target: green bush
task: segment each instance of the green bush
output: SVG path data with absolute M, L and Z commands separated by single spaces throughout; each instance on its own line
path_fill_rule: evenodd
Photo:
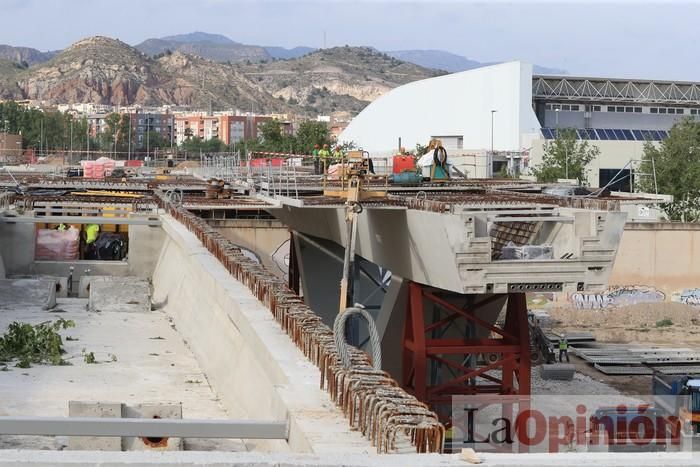
M 672 320 L 668 318 L 665 318 L 665 319 L 657 321 L 656 323 L 656 327 L 665 327 L 672 326 L 673 324 Z
M 61 357 L 65 352 L 59 330 L 74 327 L 75 323 L 71 320 L 60 319 L 54 322 L 49 321 L 34 325 L 14 321 L 8 326 L 8 330 L 0 339 L 0 362 L 6 362 L 17 361 L 16 366 L 20 368 L 30 368 L 31 364 L 48 363 L 52 365 L 65 365 L 70 364 Z

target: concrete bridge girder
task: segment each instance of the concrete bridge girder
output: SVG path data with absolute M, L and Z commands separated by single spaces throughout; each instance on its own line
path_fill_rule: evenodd
M 491 231 L 496 224 L 509 228 L 507 222 L 498 223 L 498 215 L 493 212 L 463 210 L 456 213 L 438 213 L 399 207 L 366 207 L 359 216 L 356 245 L 356 254 L 411 281 L 459 293 L 507 293 L 533 291 L 570 292 L 605 289 L 609 278 L 626 217 L 625 213 L 561 208 L 558 217 L 551 221 L 538 221 L 538 226 L 530 244 L 550 244 L 553 249 L 553 259 L 541 260 L 493 260 L 495 245 Z M 290 205 L 271 210 L 272 214 L 295 231 L 331 241 L 342 246 L 347 245 L 344 207 L 296 207 Z

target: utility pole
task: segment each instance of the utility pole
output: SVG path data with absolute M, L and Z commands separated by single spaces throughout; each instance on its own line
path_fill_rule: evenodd
M 149 159 L 150 145 L 150 117 L 146 117 L 146 141 L 147 149 L 146 158 Z
M 8 130 L 8 126 L 9 122 L 8 120 L 4 120 L 4 128 L 3 147 L 3 151 L 2 155 L 6 157 L 7 142 Z
M 73 162 L 73 118 L 71 115 L 70 126 L 70 163 L 72 166 Z
M 131 112 L 129 112 L 129 123 L 128 142 L 128 160 L 131 160 L 131 139 L 132 127 Z
M 42 118 L 40 121 L 40 131 L 39 150 L 39 156 L 40 158 L 42 154 L 43 136 L 43 115 Z
M 492 176 L 493 168 L 494 145 L 494 114 L 498 111 L 493 109 L 491 111 L 491 149 L 490 156 L 488 160 L 487 174 L 491 174 Z

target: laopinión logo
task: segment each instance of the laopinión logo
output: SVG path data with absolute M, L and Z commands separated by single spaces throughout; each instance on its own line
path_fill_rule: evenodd
M 695 451 L 693 444 L 700 448 L 700 414 L 694 414 L 689 408 L 692 400 L 686 396 L 667 396 L 663 399 L 649 395 L 622 396 L 612 395 L 544 395 L 526 396 L 476 395 L 472 396 L 457 396 L 453 397 L 451 427 L 451 447 L 455 449 L 470 447 L 482 452 L 638 452 L 661 451 Z

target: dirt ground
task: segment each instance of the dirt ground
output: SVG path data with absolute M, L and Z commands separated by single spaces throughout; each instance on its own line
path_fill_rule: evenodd
M 667 302 L 663 303 L 646 303 L 599 310 L 583 310 L 566 307 L 553 308 L 546 310 L 550 318 L 550 327 L 556 333 L 580 331 L 589 331 L 595 335 L 597 342 L 604 343 L 628 343 L 634 345 L 700 349 L 700 308 L 677 303 Z M 642 395 L 651 392 L 651 376 L 624 376 L 606 375 L 594 369 L 592 365 L 577 357 L 571 355 L 571 363 L 576 366 L 577 373 L 587 376 L 596 381 L 610 386 L 624 394 Z
M 700 308 L 672 302 L 644 303 L 621 307 L 596 310 L 582 310 L 566 307 L 552 308 L 546 311 L 550 317 L 552 329 L 556 332 L 565 331 L 589 331 L 594 333 L 598 341 L 604 342 L 625 343 L 663 344 L 678 347 L 700 347 Z

